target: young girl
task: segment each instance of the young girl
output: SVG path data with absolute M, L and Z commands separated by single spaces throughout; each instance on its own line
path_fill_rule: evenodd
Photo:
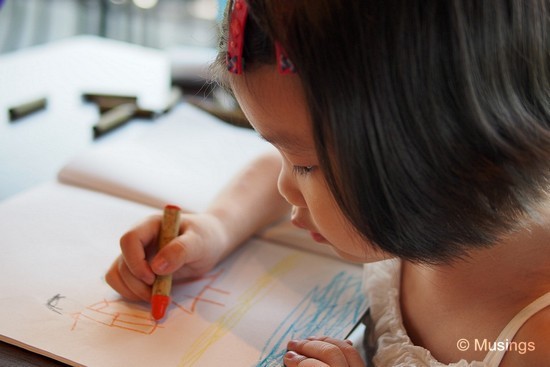
M 159 217 L 150 218 L 121 238 L 122 254 L 107 274 L 108 282 L 126 298 L 148 300 L 155 274 L 173 273 L 176 278 L 205 273 L 256 230 L 283 215 L 291 204 L 293 224 L 311 232 L 315 241 L 329 244 L 344 258 L 365 264 L 365 290 L 371 305 L 365 342 L 369 362 L 377 366 L 550 366 L 550 100 L 550 3 L 546 0 L 344 0 L 233 0 L 229 5 L 216 69 L 218 79 L 232 90 L 255 130 L 278 149 L 280 157 L 264 156 L 234 180 L 205 213 L 184 216 L 180 236 L 149 261 L 146 255 L 158 232 Z M 306 340 L 291 340 L 283 362 L 287 366 L 363 366 L 365 362 L 348 342 L 314 335 Z

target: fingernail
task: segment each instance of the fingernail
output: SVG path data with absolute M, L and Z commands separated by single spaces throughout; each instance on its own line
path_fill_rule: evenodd
M 299 356 L 296 352 L 292 351 L 287 351 L 284 356 L 285 359 L 291 359 L 295 358 Z
M 169 265 L 165 258 L 159 256 L 154 259 L 151 266 L 154 272 L 157 273 L 161 273 L 165 271 L 168 267 Z
M 287 348 L 292 349 L 296 348 L 299 342 L 297 341 L 299 340 L 290 340 L 287 345 Z

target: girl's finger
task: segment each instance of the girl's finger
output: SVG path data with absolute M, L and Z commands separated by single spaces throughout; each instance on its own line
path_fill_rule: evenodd
M 336 366 L 332 366 L 325 364 L 325 363 L 313 358 L 309 358 L 299 354 L 293 351 L 289 351 L 284 355 L 283 360 L 285 367 L 338 367 Z
M 136 301 L 141 299 L 135 295 L 126 285 L 120 274 L 120 269 L 119 271 L 120 263 L 122 260 L 120 257 L 115 260 L 106 274 L 105 279 L 107 283 L 123 297 L 129 300 Z
M 364 363 L 359 353 L 353 346 L 353 342 L 350 340 L 342 340 L 324 336 L 320 337 L 316 337 L 308 338 L 308 340 L 317 340 L 326 342 L 332 344 L 336 346 L 341 350 L 345 357 L 349 366 L 352 367 L 360 366 L 364 366 Z
M 155 276 L 147 261 L 147 257 L 146 248 L 155 245 L 160 225 L 161 216 L 156 216 L 150 218 L 123 235 L 120 240 L 120 246 L 124 260 L 132 274 L 137 278 L 150 285 L 154 282 Z

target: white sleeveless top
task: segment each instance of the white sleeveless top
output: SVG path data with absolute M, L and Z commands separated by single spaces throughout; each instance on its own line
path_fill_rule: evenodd
M 519 328 L 533 315 L 544 308 L 550 305 L 550 292 L 537 299 L 517 314 L 502 331 L 496 342 L 504 343 L 495 344 L 490 340 L 490 345 L 499 347 L 493 347 L 482 361 L 475 361 L 471 362 L 464 360 L 449 364 L 445 364 L 436 360 L 427 349 L 414 345 L 408 336 L 402 322 L 399 299 L 401 260 L 393 259 L 365 265 L 363 288 L 370 303 L 370 315 L 367 321 L 364 343 L 367 362 L 367 366 L 373 365 L 383 367 L 389 366 L 400 367 L 419 366 L 442 367 L 498 367 L 506 352 L 506 340 L 512 341 Z

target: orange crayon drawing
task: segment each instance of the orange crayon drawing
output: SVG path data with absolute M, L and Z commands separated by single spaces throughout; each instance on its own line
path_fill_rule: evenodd
M 149 312 L 136 310 L 122 311 L 120 310 L 128 310 L 127 304 L 122 300 L 118 300 L 112 301 L 104 300 L 87 307 L 84 311 L 74 314 L 74 322 L 71 330 L 75 330 L 78 323 L 82 320 L 88 320 L 105 326 L 123 329 L 129 331 L 145 334 L 152 334 L 157 328 L 162 327 L 150 316 Z
M 216 282 L 220 275 L 222 274 L 223 270 L 220 270 L 213 274 L 189 281 L 186 281 L 176 284 L 181 285 L 188 285 L 193 284 L 200 287 L 199 291 L 194 295 L 184 294 L 180 297 L 186 297 L 188 301 L 172 302 L 176 307 L 189 314 L 194 314 L 198 303 L 203 302 L 223 307 L 225 304 L 205 297 L 207 292 L 209 291 L 225 295 L 229 295 L 230 292 L 213 287 L 212 284 Z
M 133 332 L 144 334 L 153 334 L 157 329 L 163 327 L 150 315 L 150 310 L 139 306 L 132 308 L 129 303 L 120 299 L 118 300 L 104 300 L 87 307 L 82 311 L 71 315 L 74 320 L 71 330 L 75 330 L 78 324 L 84 320 L 112 328 L 117 328 Z M 176 293 L 187 292 L 174 298 L 178 299 L 185 298 L 184 300 L 174 301 L 172 303 L 176 308 L 190 315 L 195 314 L 198 303 L 202 302 L 217 306 L 223 307 L 226 305 L 218 301 L 207 298 L 207 293 L 212 292 L 218 295 L 229 295 L 230 292 L 212 286 L 223 272 L 223 270 L 219 270 L 218 272 L 195 279 L 177 283 Z

